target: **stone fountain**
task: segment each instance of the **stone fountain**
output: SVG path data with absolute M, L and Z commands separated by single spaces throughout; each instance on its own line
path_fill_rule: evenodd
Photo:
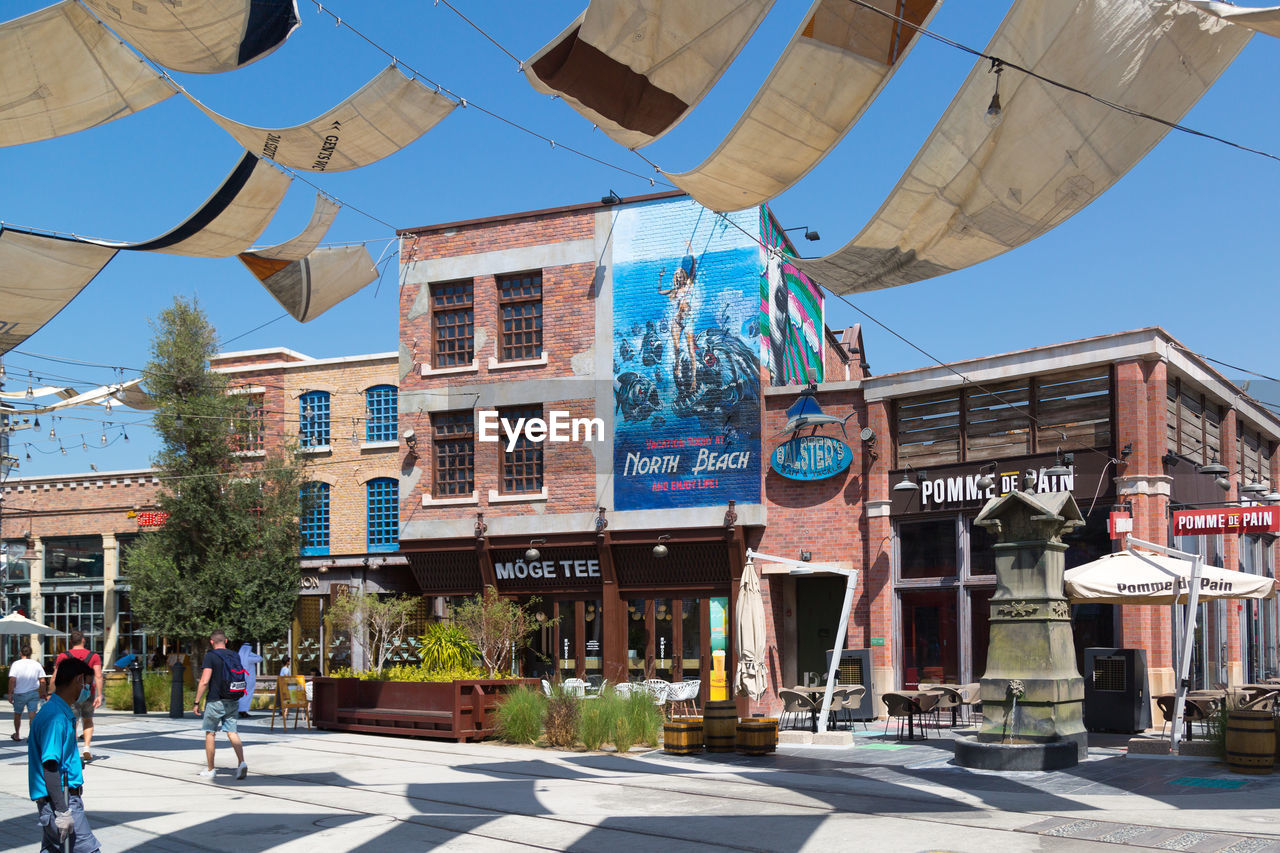
M 982 725 L 977 736 L 956 738 L 956 762 L 962 766 L 998 770 L 1045 770 L 1072 767 L 1087 754 L 1087 737 L 1082 718 L 1084 686 L 1076 664 L 1069 605 L 1062 592 L 1066 545 L 1060 536 L 1085 523 L 1070 492 L 1039 494 L 1014 491 L 988 502 L 975 521 L 995 534 L 996 591 L 990 603 L 987 669 L 981 680 Z

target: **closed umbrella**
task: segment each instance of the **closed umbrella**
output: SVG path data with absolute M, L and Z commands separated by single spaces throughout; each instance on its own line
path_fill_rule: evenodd
M 43 635 L 58 635 L 62 632 L 27 618 L 17 613 L 12 613 L 0 619 L 0 635 L 28 635 L 32 634 Z
M 1186 603 L 1190 586 L 1191 564 L 1184 560 L 1141 551 L 1128 550 L 1105 556 L 1066 572 L 1064 576 L 1066 596 L 1074 603 L 1171 605 Z M 1269 597 L 1276 589 L 1273 578 L 1209 566 L 1200 566 L 1198 599 L 1259 599 Z
M 758 578 L 753 563 L 748 561 L 742 573 L 737 603 L 735 631 L 737 662 L 735 677 L 735 691 L 757 701 L 765 694 L 767 680 L 765 620 L 764 607 Z

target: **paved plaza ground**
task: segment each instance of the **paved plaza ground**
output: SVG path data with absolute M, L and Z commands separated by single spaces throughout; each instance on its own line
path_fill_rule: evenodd
M 266 717 L 242 722 L 250 773 L 246 781 L 233 780 L 233 753 L 220 735 L 216 780 L 199 779 L 204 760 L 198 719 L 106 713 L 99 718 L 93 747 L 103 757 L 86 769 L 85 803 L 105 851 L 217 851 L 221 853 L 548 849 L 585 851 L 802 850 L 888 853 L 892 851 L 1115 851 L 1122 846 L 1193 851 L 1280 851 L 1280 776 L 1238 776 L 1211 760 L 1127 757 L 1115 737 L 1091 749 L 1090 759 L 1070 771 L 997 774 L 955 767 L 947 738 L 907 746 L 873 725 L 852 748 L 782 747 L 774 757 L 712 756 L 678 758 L 640 749 L 631 754 L 567 753 L 490 744 L 467 745 L 343 733 L 269 730 Z M 35 811 L 27 796 L 25 745 L 5 739 L 0 747 L 0 851 L 38 851 Z

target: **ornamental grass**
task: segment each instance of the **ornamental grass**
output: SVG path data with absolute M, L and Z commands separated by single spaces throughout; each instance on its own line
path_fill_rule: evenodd
M 496 733 L 499 738 L 509 743 L 536 744 L 543 730 L 544 721 L 548 712 L 548 701 L 541 692 L 525 686 L 521 686 L 507 693 L 496 709 Z

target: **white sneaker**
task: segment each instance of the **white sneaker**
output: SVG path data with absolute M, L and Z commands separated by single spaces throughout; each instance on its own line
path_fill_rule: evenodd
M 239 780 L 246 778 L 248 768 L 247 763 L 242 761 L 239 764 L 237 768 L 235 778 Z
M 198 775 L 203 778 L 211 779 L 215 777 L 216 773 L 216 769 L 207 769 L 199 772 Z

